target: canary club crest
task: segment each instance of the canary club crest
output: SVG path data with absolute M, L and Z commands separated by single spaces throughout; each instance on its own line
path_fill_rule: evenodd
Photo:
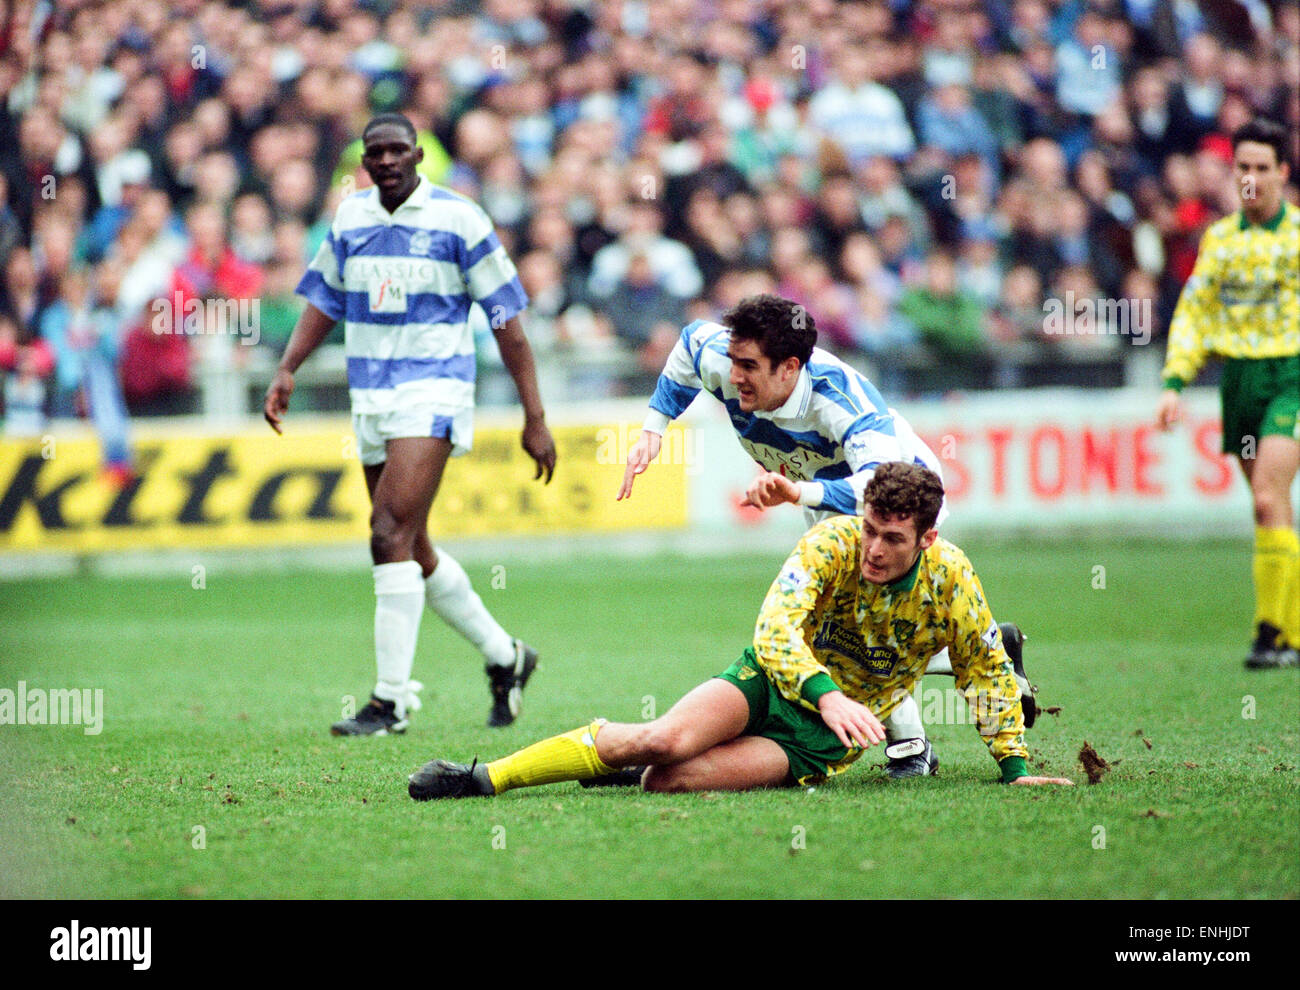
M 916 631 L 916 623 L 905 619 L 896 618 L 891 621 L 891 630 L 893 637 L 898 644 L 905 649 L 908 647 Z

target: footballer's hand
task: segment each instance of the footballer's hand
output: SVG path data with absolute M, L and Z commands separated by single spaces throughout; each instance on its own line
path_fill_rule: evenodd
M 1048 785 L 1067 786 L 1073 786 L 1073 781 L 1065 778 L 1046 777 L 1036 776 L 1022 776 L 1011 782 L 1013 785 L 1034 786 Z
M 635 477 L 646 470 L 649 464 L 660 452 L 662 439 L 659 434 L 643 429 L 638 440 L 628 452 L 627 463 L 623 480 L 615 500 L 622 500 L 631 496 Z
M 530 418 L 526 417 L 522 438 L 522 447 L 536 463 L 537 469 L 534 480 L 540 479 L 545 472 L 545 485 L 551 482 L 557 456 L 556 449 L 552 436 L 543 418 L 539 417 Z
M 797 483 L 778 473 L 765 471 L 751 483 L 741 504 L 763 509 L 785 503 L 798 504 L 799 488 Z
M 281 424 L 288 407 L 290 397 L 294 388 L 294 375 L 286 369 L 278 368 L 268 389 L 264 402 L 264 417 L 273 430 L 278 434 L 282 433 Z
M 1172 389 L 1167 389 L 1162 392 L 1157 411 L 1157 422 L 1160 429 L 1166 431 L 1182 418 L 1182 410 L 1179 392 Z
M 867 707 L 849 698 L 840 691 L 831 691 L 821 696 L 818 702 L 819 711 L 826 725 L 832 730 L 843 745 L 849 749 L 855 746 L 865 749 L 885 740 L 885 731 L 883 725 Z

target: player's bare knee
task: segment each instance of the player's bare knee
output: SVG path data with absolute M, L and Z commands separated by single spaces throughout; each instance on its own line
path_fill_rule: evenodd
M 680 729 L 657 721 L 645 726 L 638 740 L 641 758 L 648 764 L 657 765 L 671 763 L 691 755 L 685 748 L 684 732 Z
M 1257 489 L 1253 491 L 1253 500 L 1254 518 L 1257 525 L 1268 527 L 1278 525 L 1287 518 L 1285 499 L 1278 496 L 1276 492 L 1266 489 Z
M 371 515 L 371 536 L 370 541 L 372 557 L 376 563 L 410 559 L 415 545 L 415 528 L 403 523 L 389 510 L 377 507 Z

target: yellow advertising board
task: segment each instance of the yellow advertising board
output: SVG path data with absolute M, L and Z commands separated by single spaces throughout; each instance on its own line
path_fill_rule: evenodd
M 369 504 L 349 422 L 291 423 L 284 437 L 263 428 L 227 434 L 140 427 L 134 438 L 138 477 L 127 487 L 117 488 L 101 475 L 99 446 L 93 438 L 0 438 L 0 552 L 48 550 L 82 552 L 206 546 L 234 547 L 364 541 L 368 538 Z M 614 501 L 624 471 L 625 427 L 611 425 L 553 426 L 558 455 L 556 472 L 549 487 L 533 479 L 536 467 L 521 448 L 519 429 L 479 428 L 471 454 L 450 461 L 429 520 L 433 538 L 591 532 L 682 527 L 687 521 L 686 468 L 681 458 L 664 459 L 639 479 L 633 500 Z M 664 449 L 681 449 L 669 435 Z

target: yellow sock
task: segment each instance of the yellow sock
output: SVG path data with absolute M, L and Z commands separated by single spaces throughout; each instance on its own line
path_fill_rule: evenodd
M 1289 646 L 1300 649 L 1300 537 L 1295 530 L 1285 529 L 1278 531 L 1284 534 L 1283 538 L 1289 556 L 1290 570 L 1289 579 L 1282 593 L 1282 611 L 1283 622 L 1279 623 Z
M 604 764 L 596 754 L 596 736 L 606 720 L 598 719 L 590 724 L 536 743 L 502 759 L 487 764 L 488 773 L 496 794 L 514 788 L 570 780 L 583 780 L 612 773 L 616 770 Z
M 1300 649 L 1300 537 L 1295 538 L 1296 547 L 1293 551 L 1292 570 L 1291 574 L 1289 624 L 1286 630 L 1287 639 L 1290 646 Z
M 1300 542 L 1295 531 L 1286 527 L 1266 528 L 1256 526 L 1253 571 L 1257 603 L 1255 623 L 1266 622 L 1283 631 L 1289 641 L 1300 634 L 1300 629 L 1295 628 L 1296 599 L 1300 597 L 1300 588 L 1295 585 L 1297 558 L 1300 554 Z

